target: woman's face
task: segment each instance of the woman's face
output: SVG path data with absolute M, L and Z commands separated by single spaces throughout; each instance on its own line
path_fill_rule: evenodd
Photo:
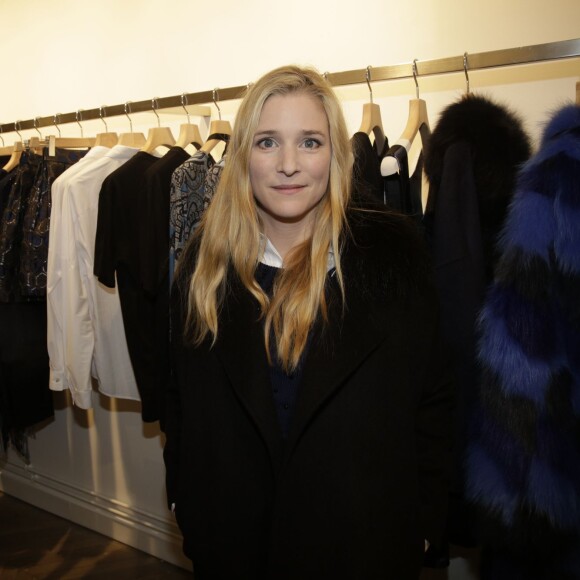
M 275 95 L 267 99 L 263 107 L 252 145 L 249 170 L 251 185 L 265 229 L 266 236 L 291 225 L 302 240 L 310 235 L 313 211 L 327 192 L 330 172 L 331 148 L 327 116 L 321 102 L 316 98 L 303 92 L 298 92 L 283 96 Z

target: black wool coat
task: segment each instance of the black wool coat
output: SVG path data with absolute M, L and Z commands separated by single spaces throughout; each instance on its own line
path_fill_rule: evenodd
M 306 359 L 288 440 L 282 439 L 274 405 L 258 304 L 231 271 L 225 303 L 220 314 L 217 343 L 193 347 L 183 341 L 184 301 L 189 273 L 177 279 L 172 298 L 172 334 L 173 378 L 167 399 L 165 459 L 168 495 L 184 537 L 184 552 L 193 560 L 196 580 L 418 579 L 426 539 L 437 543 L 445 522 L 453 390 L 439 344 L 437 306 L 423 252 L 413 229 L 403 218 L 387 215 L 350 213 L 350 234 L 345 236 L 342 253 L 347 302 L 343 309 L 336 277 L 328 276 L 329 323 L 317 322 Z M 195 261 L 195 248 L 181 260 Z
M 451 543 L 469 547 L 476 544 L 475 517 L 465 497 L 465 456 L 467 442 L 471 436 L 476 395 L 481 378 L 477 355 L 477 320 L 484 301 L 485 289 L 493 279 L 493 271 L 498 258 L 496 243 L 515 189 L 517 173 L 530 154 L 530 143 L 518 115 L 505 106 L 483 96 L 471 93 L 448 106 L 442 113 L 425 150 L 425 169 L 429 182 L 429 195 L 423 224 L 429 240 L 440 304 L 442 337 L 449 346 L 456 379 L 456 447 L 454 457 L 448 533 Z

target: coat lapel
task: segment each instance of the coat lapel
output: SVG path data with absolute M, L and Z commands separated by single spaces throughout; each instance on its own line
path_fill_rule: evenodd
M 331 284 L 334 299 L 329 309 L 329 323 L 323 326 L 320 322 L 316 325 L 304 365 L 303 374 L 287 446 L 287 456 L 291 451 L 317 411 L 341 384 L 344 380 L 384 339 L 387 333 L 387 326 L 385 318 L 385 308 L 374 308 L 359 295 L 352 294 L 346 298 L 347 307 L 343 315 L 339 294 L 338 284 L 333 280 Z
M 396 315 L 389 307 L 378 305 L 355 291 L 346 296 L 347 307 L 343 313 L 337 281 L 333 279 L 330 284 L 329 325 L 315 324 L 304 364 L 302 378 L 288 440 L 285 444 L 281 434 L 272 395 L 270 374 L 265 350 L 262 322 L 259 318 L 259 305 L 234 275 L 233 286 L 225 302 L 221 315 L 219 336 L 215 348 L 239 400 L 255 423 L 269 450 L 276 473 L 284 457 L 288 457 L 303 432 L 317 411 L 341 384 L 344 380 L 386 337 L 391 326 L 388 322 L 389 313 L 396 319 Z
M 215 348 L 239 400 L 253 420 L 264 440 L 270 453 L 275 472 L 281 461 L 283 450 L 283 441 L 274 406 L 271 387 L 271 381 L 264 343 L 262 322 L 259 318 L 259 306 L 257 302 L 238 280 L 236 276 L 233 276 L 232 288 L 226 300 L 221 314 L 218 340 Z

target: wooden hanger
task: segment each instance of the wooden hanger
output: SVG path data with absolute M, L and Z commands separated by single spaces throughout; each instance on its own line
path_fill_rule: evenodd
M 409 102 L 409 113 L 407 123 L 400 137 L 395 144 L 404 146 L 408 153 L 417 134 L 420 134 L 425 141 L 429 134 L 429 124 L 426 103 L 423 99 L 414 99 Z M 391 156 L 385 156 L 381 163 L 381 175 L 388 176 L 398 172 L 399 168 L 396 159 Z
M 218 111 L 219 119 L 210 122 L 209 132 L 207 141 L 203 145 L 200 150 L 207 153 L 214 149 L 217 144 L 224 141 L 228 141 L 232 133 L 232 129 L 229 121 L 223 121 L 221 118 L 221 110 L 218 104 L 219 98 L 218 90 L 217 88 L 213 90 L 213 101 Z
M 120 145 L 135 148 L 139 148 L 143 147 L 146 142 L 144 134 L 140 132 L 133 132 L 133 128 L 132 121 L 130 116 L 131 110 L 130 106 L 131 102 L 127 101 L 124 105 L 125 114 L 129 121 L 130 127 L 130 131 L 126 133 L 120 133 L 117 144 Z
M 371 102 L 363 104 L 363 116 L 359 132 L 363 132 L 369 135 L 373 133 L 377 152 L 382 152 L 386 140 L 382 124 L 380 107 L 376 104 Z
M 181 100 L 182 106 L 187 116 L 187 123 L 181 124 L 180 127 L 180 132 L 177 140 L 176 145 L 184 149 L 192 143 L 196 149 L 200 149 L 203 142 L 198 125 L 191 123 L 189 113 L 186 107 L 188 103 L 186 94 L 184 92 L 181 96 Z
M 394 145 L 398 145 L 402 146 L 409 152 L 412 144 L 417 134 L 421 135 L 423 142 L 429 137 L 429 123 L 426 102 L 419 98 L 419 89 L 416 77 L 416 58 L 413 62 L 413 76 L 415 80 L 417 98 L 410 100 L 408 117 L 406 125 L 401 135 Z M 387 176 L 395 174 L 399 171 L 398 163 L 395 157 L 387 154 L 381 162 L 381 172 L 382 176 Z
M 58 113 L 53 116 L 53 122 L 55 127 L 58 132 L 58 137 L 51 135 L 45 140 L 46 146 L 48 146 L 50 155 L 54 155 L 55 150 L 57 147 L 66 149 L 67 148 L 71 149 L 80 148 L 90 148 L 94 146 L 96 139 L 94 138 L 85 138 L 82 132 L 82 125 L 81 128 L 81 137 L 62 137 L 58 121 L 60 114 Z
M 89 148 L 94 147 L 96 142 L 96 138 L 74 137 L 58 137 L 51 135 L 48 139 L 48 145 L 49 149 L 53 150 L 53 148 L 67 148 L 71 149 L 80 148 Z
M 34 128 L 38 133 L 40 137 L 33 136 L 25 143 L 25 147 L 37 154 L 42 154 L 43 149 L 46 145 L 46 143 L 42 136 L 41 132 L 38 128 L 38 116 L 34 120 Z
M 106 147 L 111 148 L 117 144 L 118 140 L 118 136 L 116 132 L 110 132 L 106 132 L 97 134 L 95 140 L 94 146 L 102 146 Z
M 576 104 L 579 105 L 580 105 L 580 81 L 576 83 Z
M 146 142 L 146 139 L 144 134 L 140 132 L 131 132 L 127 133 L 121 133 L 118 138 L 117 144 L 129 147 L 136 148 L 140 148 L 144 146 Z
M 188 145 L 193 144 L 196 149 L 200 149 L 201 145 L 203 142 L 198 125 L 192 124 L 190 123 L 180 124 L 180 132 L 176 144 L 178 146 L 185 149 Z
M 140 151 L 152 154 L 158 146 L 163 146 L 170 147 L 175 145 L 176 141 L 171 131 L 168 127 L 157 127 L 149 129 L 147 139 Z
M 11 155 L 13 151 L 13 146 L 6 146 L 4 140 L 2 136 L 2 129 L 0 126 L 0 138 L 2 141 L 3 146 L 1 147 L 0 148 L 0 156 L 2 156 Z
M 34 136 L 24 143 L 25 147 L 37 154 L 42 154 L 43 149 L 46 145 L 45 140 L 38 137 Z
M 142 146 L 141 151 L 151 154 L 154 152 L 157 147 L 162 146 L 170 147 L 175 145 L 176 141 L 171 131 L 168 127 L 161 127 L 159 116 L 157 113 L 157 100 L 155 97 L 152 101 L 152 109 L 157 118 L 158 127 L 149 129 L 146 143 Z
M 114 147 L 118 141 L 118 136 L 116 132 L 108 132 L 108 126 L 105 119 L 106 117 L 105 111 L 106 107 L 101 105 L 99 108 L 99 115 L 101 120 L 105 126 L 105 132 L 96 134 L 95 146 L 102 146 L 110 148 Z
M 18 166 L 24 147 L 22 141 L 17 141 L 19 142 L 15 142 L 12 148 L 11 156 L 3 168 L 6 172 L 10 172 Z
M 383 150 L 386 140 L 382 122 L 381 113 L 379 105 L 373 103 L 373 96 L 370 81 L 371 74 L 370 71 L 371 67 L 369 65 L 366 70 L 366 81 L 369 89 L 370 97 L 370 102 L 363 105 L 363 116 L 359 132 L 363 132 L 370 136 L 371 132 L 373 134 L 376 146 L 376 150 L 380 155 Z
M 216 145 L 225 140 L 227 142 L 227 138 L 231 136 L 232 132 L 232 129 L 229 121 L 215 120 L 210 123 L 208 140 L 203 145 L 200 150 L 207 153 L 214 149 Z M 222 138 L 221 135 L 226 136 L 226 139 Z

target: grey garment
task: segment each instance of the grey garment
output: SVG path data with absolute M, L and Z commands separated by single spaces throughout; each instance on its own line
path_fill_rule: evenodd
M 170 217 L 169 226 L 170 248 L 170 279 L 172 279 L 176 263 L 194 227 L 200 220 L 205 207 L 204 200 L 206 189 L 206 178 L 211 168 L 215 165 L 215 161 L 211 155 L 202 151 L 198 151 L 175 170 L 172 175 L 170 193 Z
M 215 193 L 225 164 L 226 154 L 216 163 L 210 154 L 199 151 L 175 170 L 172 177 L 170 196 L 170 255 L 169 259 L 170 269 L 170 280 L 172 280 L 174 271 L 181 254 L 189 239 L 199 224 L 203 215 Z
M 205 189 L 203 203 L 203 211 L 205 211 L 209 205 L 217 188 L 223 169 L 225 165 L 226 155 L 224 155 L 219 162 L 212 166 L 208 172 L 206 178 Z M 199 220 L 192 224 L 192 232 L 199 223 Z

